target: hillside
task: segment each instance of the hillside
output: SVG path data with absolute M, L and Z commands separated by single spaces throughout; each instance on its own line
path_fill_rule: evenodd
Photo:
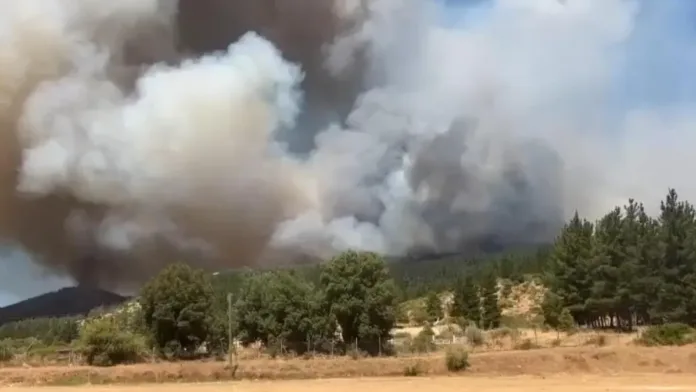
M 113 293 L 98 289 L 81 286 L 60 289 L 60 290 L 44 294 L 1 308 L 0 309 L 0 325 L 13 321 L 32 318 L 57 317 L 79 315 L 87 314 L 90 311 L 101 306 L 113 306 L 124 302 L 127 298 Z

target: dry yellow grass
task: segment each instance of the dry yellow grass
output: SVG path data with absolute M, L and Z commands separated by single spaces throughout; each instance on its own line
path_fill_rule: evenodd
M 609 375 L 657 373 L 674 375 L 683 374 L 696 374 L 696 353 L 693 346 L 671 348 L 617 347 L 598 347 L 540 349 L 523 351 L 474 353 L 470 358 L 471 366 L 464 374 L 471 376 L 489 376 L 493 377 L 526 375 L 553 376 L 561 374 L 590 375 Z M 70 367 L 17 368 L 0 369 L 0 386 L 15 385 L 54 385 L 167 383 L 219 381 L 229 380 L 233 374 L 221 363 L 193 362 L 189 363 L 146 364 L 108 368 Z M 282 359 L 262 359 L 241 361 L 236 373 L 236 379 L 255 380 L 381 377 L 395 376 L 403 377 L 406 367 L 418 366 L 420 376 L 437 376 L 449 374 L 446 368 L 443 354 L 408 358 L 378 358 L 353 360 L 349 358 Z
M 224 383 L 212 384 L 181 384 L 138 386 L 86 387 L 84 391 L 95 392 L 113 392 L 117 391 L 136 392 L 220 392 L 233 390 L 239 392 L 352 392 L 356 390 L 387 392 L 417 392 L 426 391 L 443 392 L 447 391 L 506 392 L 564 391 L 569 392 L 605 392 L 678 391 L 696 391 L 696 375 L 666 377 L 658 375 L 631 375 L 618 377 L 603 377 L 597 376 L 579 377 L 559 376 L 546 378 L 532 377 L 485 378 L 481 377 L 384 378 L 380 379 L 340 379 L 316 380 Z M 43 392 L 64 391 L 64 388 L 41 388 Z M 17 388 L 18 392 L 36 390 L 36 388 Z

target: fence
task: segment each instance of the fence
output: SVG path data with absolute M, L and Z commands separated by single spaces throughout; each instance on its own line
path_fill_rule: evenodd
M 292 342 L 281 340 L 269 347 L 258 344 L 243 347 L 237 343 L 237 355 L 240 360 L 282 356 L 343 356 L 348 355 L 353 357 L 370 355 L 383 356 L 415 357 L 448 349 L 453 346 L 460 346 L 471 352 L 498 352 L 528 350 L 543 348 L 562 347 L 566 348 L 594 346 L 609 346 L 629 344 L 637 334 L 623 334 L 589 331 L 567 334 L 554 331 L 514 330 L 502 329 L 484 332 L 482 338 L 478 341 L 470 336 L 456 335 L 445 336 L 435 335 L 427 339 L 419 339 L 417 334 L 397 334 L 393 339 L 369 341 L 357 339 L 348 345 L 340 341 L 311 342 L 312 339 Z

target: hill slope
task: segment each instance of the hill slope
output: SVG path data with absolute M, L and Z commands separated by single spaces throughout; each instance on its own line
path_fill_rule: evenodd
M 86 315 L 90 311 L 101 306 L 111 306 L 119 304 L 127 300 L 127 298 L 113 293 L 98 289 L 82 286 L 65 288 L 56 291 L 44 294 L 1 308 L 0 309 L 0 325 L 13 321 L 24 319 L 34 318 L 57 317 L 79 315 Z

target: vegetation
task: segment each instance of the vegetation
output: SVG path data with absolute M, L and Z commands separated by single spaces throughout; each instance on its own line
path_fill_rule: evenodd
M 479 325 L 481 322 L 481 307 L 478 287 L 475 285 L 472 277 L 466 277 L 466 278 L 458 282 L 454 289 L 454 298 L 452 310 L 452 316 L 462 320 L 460 323 L 464 328 L 470 324 Z
M 144 356 L 147 350 L 145 343 L 144 338 L 135 334 L 131 331 L 120 328 L 119 324 L 114 318 L 100 318 L 87 323 L 83 327 L 80 334 L 80 341 L 86 361 L 89 365 L 104 366 L 110 366 L 120 364 L 137 362 L 140 358 Z
M 470 366 L 468 359 L 468 352 L 460 347 L 457 347 L 448 349 L 445 357 L 446 365 L 447 369 L 452 372 L 457 372 L 462 371 L 466 369 Z
M 213 295 L 212 286 L 208 277 L 203 271 L 194 270 L 185 264 L 173 264 L 166 268 L 143 288 L 140 298 L 145 323 L 153 340 L 158 349 L 172 351 L 176 356 L 191 355 L 207 338 L 211 323 L 211 315 Z
M 348 251 L 333 259 L 323 267 L 320 278 L 327 310 L 335 319 L 340 328 L 343 342 L 350 343 L 354 342 L 359 349 L 374 355 L 381 352 L 384 344 L 391 338 L 390 334 L 396 322 L 396 289 L 393 282 L 390 278 L 385 264 L 382 258 L 373 253 L 364 253 Z
M 427 315 L 427 319 L 430 323 L 434 323 L 444 317 L 444 311 L 443 313 L 442 303 L 440 298 L 436 292 L 432 291 L 427 295 L 425 303 L 425 310 Z
M 552 293 L 547 296 L 549 303 L 544 306 L 547 320 L 559 320 L 554 312 L 567 307 L 576 324 L 592 327 L 632 330 L 635 325 L 649 325 L 672 323 L 696 324 L 696 263 L 696 212 L 690 203 L 678 200 L 677 192 L 671 188 L 660 207 L 661 214 L 656 218 L 649 217 L 642 205 L 631 199 L 623 208 L 615 208 L 594 224 L 575 215 L 561 232 L 554 247 L 546 274 L 546 283 Z
M 671 323 L 667 324 L 652 326 L 646 329 L 641 335 L 637 341 L 640 344 L 647 346 L 680 346 L 696 342 L 696 330 L 685 324 L 681 323 Z
M 251 278 L 242 287 L 235 307 L 236 311 L 237 328 L 241 342 L 246 345 L 259 341 L 266 346 L 277 344 L 282 351 L 291 351 L 301 355 L 309 348 L 306 342 L 312 343 L 332 339 L 335 331 L 335 322 L 326 311 L 322 296 L 312 284 L 287 271 L 264 272 Z
M 451 343 L 457 340 L 451 329 L 437 336 L 430 326 L 445 319 L 455 320 L 470 349 L 511 337 L 517 349 L 538 348 L 537 329 L 549 327 L 569 334 L 581 327 L 630 331 L 641 325 L 648 327 L 638 341 L 646 345 L 683 345 L 694 341 L 696 321 L 696 210 L 690 203 L 679 200 L 675 191 L 670 189 L 656 218 L 648 216 L 642 204 L 632 200 L 593 223 L 575 214 L 558 234 L 553 246 L 465 259 L 452 256 L 425 262 L 416 259 L 391 264 L 375 253 L 348 251 L 320 265 L 268 271 L 229 271 L 213 276 L 181 264 L 172 264 L 145 286 L 136 300 L 117 310 L 91 313 L 83 326 L 81 318 L 38 319 L 19 321 L 0 326 L 0 341 L 6 349 L 1 359 L 8 360 L 18 352 L 15 342 L 32 338 L 42 345 L 78 345 L 89 363 L 105 365 L 134 362 L 148 353 L 178 360 L 226 352 L 230 344 L 228 334 L 245 347 L 258 343 L 274 355 L 293 354 L 309 357 L 315 352 L 355 356 L 392 354 L 392 333 L 397 321 L 427 326 L 416 337 L 407 339 L 410 353 L 435 351 L 438 337 Z M 508 297 L 516 295 L 519 282 L 546 290 L 537 292 L 540 300 L 523 316 L 502 312 Z M 534 327 L 534 341 L 522 336 L 517 329 Z M 448 368 L 452 369 L 449 362 L 459 356 L 469 360 L 463 352 L 448 353 Z M 604 345 L 607 337 L 597 334 L 596 345 Z M 228 314 L 228 296 L 232 306 Z
M 421 330 L 416 337 L 411 340 L 409 349 L 411 353 L 427 353 L 436 351 L 437 347 L 434 341 L 435 332 L 428 326 L 427 326 Z
M 44 344 L 50 345 L 61 344 L 61 343 L 68 344 L 78 337 L 79 330 L 77 317 L 64 317 L 62 318 L 49 318 L 29 319 L 12 322 L 0 326 L 0 340 L 11 339 L 15 340 L 33 338 Z
M 499 327 L 501 322 L 501 311 L 498 299 L 497 278 L 490 273 L 485 279 L 481 288 L 482 304 L 481 322 L 479 324 L 486 329 L 494 329 Z

